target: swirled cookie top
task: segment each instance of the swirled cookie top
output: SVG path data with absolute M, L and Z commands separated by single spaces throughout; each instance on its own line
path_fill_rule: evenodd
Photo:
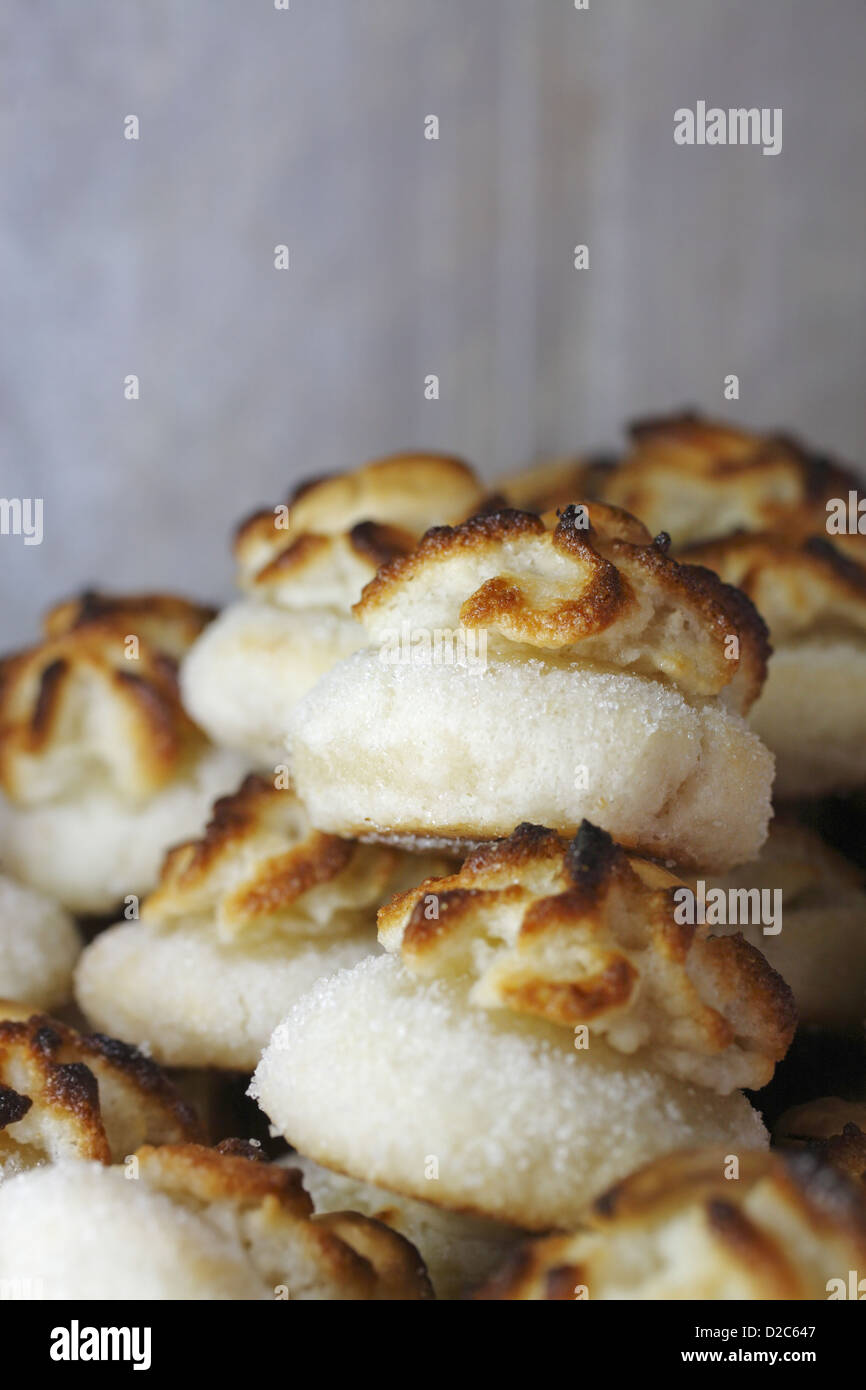
M 723 695 L 734 708 L 745 712 L 762 689 L 768 652 L 766 628 L 749 600 L 705 569 L 679 563 L 670 556 L 667 536 L 652 537 L 642 524 L 618 509 L 591 503 L 568 506 L 559 516 L 508 510 L 476 517 L 456 527 L 434 527 L 411 553 L 387 563 L 367 586 L 354 609 L 375 641 L 404 626 L 427 629 L 485 629 L 494 656 L 532 655 L 568 662 L 587 663 L 660 679 L 677 686 L 688 699 Z
M 636 514 L 650 529 L 666 529 L 677 547 L 739 530 L 770 530 L 803 536 L 824 529 L 827 499 L 847 496 L 848 489 L 857 485 L 857 480 L 847 469 L 806 449 L 797 440 L 782 434 L 761 434 L 706 420 L 695 414 L 687 413 L 638 422 L 631 427 L 632 450 L 600 479 L 599 496 Z
M 471 1004 L 536 1017 L 566 1028 L 583 1027 L 621 1052 L 639 1054 L 674 1075 L 725 1093 L 740 1087 L 758 1088 L 767 1082 L 791 1041 L 796 1019 L 791 992 L 758 952 L 740 936 L 710 938 L 704 929 L 690 925 L 683 884 L 665 870 L 620 848 L 607 833 L 585 822 L 571 843 L 541 827 L 527 825 L 471 854 L 457 874 L 423 883 L 379 910 L 379 936 L 386 949 L 399 954 L 410 972 L 429 978 L 469 979 Z
M 708 567 L 748 595 L 766 621 L 776 645 L 800 639 L 846 636 L 850 640 L 863 641 L 866 636 L 866 567 L 826 537 L 813 536 L 801 538 L 777 535 L 740 533 L 717 541 L 696 545 L 683 552 L 683 558 Z
M 409 1242 L 380 1222 L 351 1211 L 317 1215 L 298 1170 L 265 1161 L 259 1148 L 240 1140 L 228 1140 L 211 1149 L 195 1143 L 145 1145 L 136 1151 L 137 1173 L 142 1184 L 181 1207 L 216 1223 L 222 1231 L 233 1233 L 267 1289 L 285 1288 L 289 1297 L 362 1300 L 408 1300 L 432 1298 L 431 1286 L 418 1252 Z
M 390 456 L 368 463 L 356 470 L 301 484 L 284 505 L 257 512 L 238 527 L 235 540 L 238 585 L 243 591 L 289 609 L 315 607 L 346 611 L 381 564 L 410 550 L 421 533 L 435 522 L 462 519 L 480 504 L 482 492 L 473 472 L 462 460 L 446 455 L 411 454 Z
M 183 710 L 177 679 L 178 661 L 215 611 L 169 595 L 144 595 L 125 598 L 91 593 L 58 605 L 45 616 L 43 641 L 0 662 L 0 785 L 11 799 L 27 805 L 76 794 L 93 783 L 107 786 L 130 803 L 144 800 L 165 786 L 204 745 L 205 739 Z
M 119 1161 L 141 1142 L 168 1143 L 197 1138 L 198 1122 L 161 1069 L 135 1047 L 99 1034 L 85 1035 L 46 1015 L 32 1013 L 24 1006 L 0 1000 L 0 1170 L 11 1172 L 45 1163 L 73 1158 L 109 1163 Z
M 810 1153 L 787 1160 L 775 1153 L 749 1152 L 740 1155 L 732 1172 L 732 1156 L 721 1149 L 705 1149 L 668 1155 L 635 1172 L 599 1198 L 587 1213 L 583 1232 L 548 1237 L 525 1245 L 477 1297 L 489 1299 L 574 1300 L 578 1287 L 590 1298 L 750 1298 L 788 1300 L 827 1298 L 829 1277 L 840 1276 L 846 1282 L 848 1269 L 861 1266 L 866 1255 L 866 1206 L 861 1191 Z
M 198 923 L 224 942 L 245 943 L 277 937 L 306 938 L 346 934 L 364 925 L 372 932 L 376 907 L 405 880 L 406 855 L 394 847 L 364 844 L 316 830 L 290 785 L 278 786 L 258 775 L 249 775 L 236 793 L 218 800 L 203 835 L 171 849 L 165 857 L 159 885 L 143 904 L 142 915 L 147 921 L 166 930 Z

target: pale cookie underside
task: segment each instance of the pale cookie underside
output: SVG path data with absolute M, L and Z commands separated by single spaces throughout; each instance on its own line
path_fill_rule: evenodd
M 532 1230 L 577 1223 L 586 1201 L 649 1158 L 682 1147 L 718 1141 L 758 1149 L 767 1143 L 761 1119 L 739 1092 L 724 1098 L 676 1080 L 614 1053 L 600 1039 L 578 1053 L 569 1030 L 471 1008 L 458 987 L 419 984 L 391 957 L 379 957 L 316 985 L 292 1011 L 267 1047 L 253 1083 L 260 1106 L 291 1143 L 320 1162 L 364 1180 L 448 1208 L 483 1215 Z
M 767 683 L 748 720 L 776 757 L 776 795 L 783 797 L 812 797 L 853 790 L 866 784 L 866 649 L 851 642 L 808 641 L 778 648 L 770 659 Z
M 290 612 L 262 602 L 241 601 L 231 604 L 200 637 L 182 665 L 180 677 L 185 704 L 195 720 L 217 743 L 246 752 L 260 768 L 270 770 L 287 759 L 286 732 L 291 710 L 324 673 L 366 641 L 362 626 L 350 616 L 325 611 Z
M 0 797 L 0 837 L 5 865 L 20 879 L 52 895 L 72 911 L 86 914 L 112 911 L 128 894 L 143 895 L 155 885 L 163 854 L 170 845 L 201 830 L 214 799 L 232 789 L 245 770 L 245 759 L 227 750 L 208 748 L 195 762 L 188 776 L 177 779 L 140 806 L 130 806 L 108 790 L 92 789 L 71 800 L 21 809 Z
M 158 931 L 144 921 L 120 924 L 99 936 L 82 956 L 76 974 L 77 1000 L 95 1027 L 125 1040 L 148 1044 L 153 1057 L 167 1066 L 203 1066 L 252 1071 L 274 1028 L 295 1001 L 322 976 L 350 966 L 379 950 L 373 930 L 344 938 L 315 942 L 280 941 L 243 949 L 220 945 L 204 929 L 177 927 L 170 931 Z
M 37 1169 L 0 1186 L 0 1277 L 41 1291 L 34 1296 L 50 1299 L 263 1299 L 269 1294 L 234 1236 L 140 1182 L 125 1182 L 122 1171 L 80 1163 Z
M 82 945 L 77 929 L 67 913 L 54 901 L 0 873 L 0 999 L 16 1000 L 39 1009 L 51 1008 L 67 1000 L 71 992 L 73 967 Z
M 564 667 L 535 660 L 495 663 L 480 672 L 457 667 L 382 664 L 373 650 L 358 653 L 326 676 L 297 709 L 292 731 L 295 779 L 315 825 L 341 835 L 460 845 L 509 834 L 523 820 L 573 835 L 584 818 L 606 829 L 621 843 L 686 864 L 721 869 L 755 856 L 764 840 L 769 817 L 772 757 L 739 717 L 713 703 L 692 706 L 675 689 L 642 677 Z

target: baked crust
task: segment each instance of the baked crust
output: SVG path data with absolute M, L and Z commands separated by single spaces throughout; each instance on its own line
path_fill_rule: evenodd
M 827 1297 L 829 1278 L 846 1278 L 849 1268 L 862 1268 L 866 1253 L 866 1204 L 856 1186 L 809 1153 L 783 1159 L 779 1154 L 748 1152 L 738 1155 L 738 1177 L 727 1177 L 733 1156 L 718 1148 L 671 1154 L 639 1170 L 598 1198 L 588 1212 L 584 1232 L 553 1236 L 525 1245 L 475 1297 L 496 1300 L 573 1300 L 577 1298 L 811 1299 Z
M 659 865 L 626 852 L 607 833 L 585 821 L 571 843 L 545 828 L 523 824 L 507 838 L 480 848 L 453 876 L 428 880 L 379 910 L 379 940 L 415 974 L 427 978 L 471 978 L 470 1002 L 479 1007 L 535 1016 L 569 1029 L 583 1025 L 622 1053 L 646 1053 L 671 1074 L 727 1093 L 739 1087 L 758 1089 L 768 1082 L 792 1038 L 797 1016 L 789 988 L 743 936 L 711 937 L 702 929 L 676 921 L 677 892 L 686 886 Z
M 147 638 L 151 645 L 179 660 L 206 625 L 216 617 L 218 609 L 176 596 L 157 593 L 114 595 L 95 590 L 85 590 L 80 594 L 58 602 L 44 614 L 42 622 L 43 635 L 47 638 L 55 638 L 77 629 L 96 623 L 106 623 Z
M 0 1000 L 0 1168 L 15 1170 L 70 1157 L 108 1163 L 120 1161 L 145 1138 L 157 1144 L 198 1138 L 198 1121 L 162 1070 L 136 1047 L 98 1033 L 82 1034 L 56 1020 L 15 1003 Z
M 861 1184 L 866 1183 L 866 1133 L 856 1122 L 848 1121 L 843 1126 L 840 1132 L 824 1138 L 811 1141 L 808 1146 L 809 1151 L 816 1154 L 833 1167 Z
M 76 792 L 82 783 L 95 778 L 109 783 L 126 801 L 143 801 L 165 786 L 204 745 L 204 737 L 183 710 L 177 680 L 178 659 L 213 615 L 211 610 L 168 595 L 141 595 L 124 598 L 90 592 L 55 606 L 44 619 L 45 637 L 40 644 L 5 658 L 0 665 L 0 785 L 10 799 L 29 806 Z
M 861 642 L 866 634 L 866 568 L 824 536 L 799 537 L 768 534 L 739 533 L 720 540 L 689 547 L 681 554 L 684 560 L 706 566 L 748 595 L 767 622 L 775 644 L 810 637 L 838 637 L 841 633 Z
M 803 536 L 825 531 L 827 499 L 847 496 L 849 489 L 859 487 L 856 476 L 843 467 L 806 449 L 798 440 L 780 433 L 762 434 L 705 419 L 693 411 L 638 421 L 630 427 L 632 448 L 625 458 L 605 475 L 600 495 L 606 500 L 638 514 L 650 528 L 665 528 L 678 546 L 740 529 L 777 531 L 789 535 Z
M 215 1209 L 232 1214 L 255 1266 L 269 1284 L 281 1285 L 288 1269 L 299 1270 L 308 1285 L 326 1285 L 332 1298 L 412 1300 L 434 1297 L 424 1265 L 414 1246 L 384 1224 L 354 1212 L 336 1212 L 317 1217 L 298 1170 L 261 1161 L 252 1147 L 230 1140 L 214 1150 L 193 1144 L 145 1146 L 136 1151 L 141 1179 L 192 1210 Z
M 278 790 L 273 782 L 252 773 L 235 794 L 218 800 L 202 837 L 172 848 L 166 855 L 159 885 L 143 904 L 144 919 L 167 929 L 206 916 L 220 940 L 234 941 L 268 937 L 276 933 L 299 937 L 353 930 L 365 908 L 369 916 L 385 895 L 402 858 L 398 849 L 366 845 L 314 830 L 305 808 L 289 786 Z
M 375 638 L 407 621 L 433 628 L 486 629 L 499 650 L 521 650 L 556 658 L 585 661 L 667 680 L 695 699 L 724 694 L 743 713 L 761 692 L 769 649 L 765 626 L 750 601 L 706 569 L 679 563 L 670 556 L 668 536 L 651 537 L 645 527 L 626 512 L 597 503 L 570 505 L 557 517 L 510 510 L 475 517 L 456 527 L 438 527 L 428 531 L 416 549 L 384 566 L 367 586 L 353 610 Z
M 836 1097 L 821 1097 L 790 1108 L 781 1115 L 774 1126 L 774 1141 L 787 1149 L 799 1150 L 806 1149 L 861 1183 L 866 1183 L 866 1101 L 851 1101 Z
M 259 510 L 237 527 L 234 545 L 240 588 L 248 593 L 291 607 L 320 602 L 327 606 L 349 606 L 365 582 L 388 560 L 411 550 L 417 538 L 433 520 L 460 519 L 482 501 L 482 491 L 470 467 L 457 457 L 432 454 L 391 455 L 368 463 L 353 471 L 304 482 L 296 488 L 283 508 Z

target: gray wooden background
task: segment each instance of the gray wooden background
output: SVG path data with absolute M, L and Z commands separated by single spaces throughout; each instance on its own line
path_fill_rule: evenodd
M 615 444 L 624 419 L 690 402 L 758 424 L 785 424 L 858 461 L 865 441 L 866 6 L 863 0 L 599 0 L 580 13 L 570 0 L 293 0 L 287 13 L 262 0 L 8 0 L 0 11 L 3 75 L 0 91 L 0 496 L 44 496 L 46 537 L 39 548 L 2 536 L 2 648 L 29 635 L 45 602 L 84 583 L 173 587 L 216 598 L 230 591 L 227 531 L 240 514 L 283 495 L 292 480 L 408 444 L 463 451 L 490 475 L 540 452 Z M 773 159 L 752 148 L 678 148 L 673 141 L 673 109 L 696 103 L 783 107 L 784 151 Z M 740 374 L 741 401 L 724 402 L 725 373 Z M 273 269 L 274 244 L 290 246 L 291 270 Z M 572 268 L 575 243 L 590 245 L 590 270 Z M 123 399 L 126 374 L 140 376 L 141 400 Z M 425 374 L 441 377 L 440 400 L 424 400 Z M 439 142 L 422 138 L 425 115 L 439 115 Z M 123 118 L 139 115 L 140 141 L 123 139 Z

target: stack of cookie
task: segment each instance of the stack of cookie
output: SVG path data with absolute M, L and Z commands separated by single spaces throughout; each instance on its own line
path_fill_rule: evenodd
M 287 718 L 301 697 L 337 662 L 363 645 L 363 634 L 350 609 L 381 564 L 412 549 L 419 536 L 435 522 L 463 519 L 475 510 L 482 499 L 481 487 L 468 465 L 447 455 L 393 455 L 367 464 L 352 472 L 299 485 L 286 502 L 257 512 L 238 527 L 234 544 L 238 585 L 244 597 L 228 606 L 192 647 L 182 669 L 184 702 L 195 719 L 218 743 L 245 751 L 256 767 L 268 770 L 285 760 Z
M 866 579 L 857 538 L 827 539 L 823 516 L 852 478 L 782 437 L 763 438 L 684 416 L 638 426 L 622 461 L 559 460 L 504 481 L 490 497 L 460 460 L 423 454 L 389 458 L 303 488 L 240 526 L 235 547 L 242 598 L 219 615 L 167 596 L 120 600 L 92 593 L 49 614 L 43 644 L 0 666 L 0 863 L 0 994 L 14 1001 L 0 1007 L 0 1245 L 4 1279 L 57 1271 L 50 1297 L 367 1298 L 766 1298 L 819 1298 L 866 1250 L 861 1113 L 866 1070 L 815 1077 L 816 1037 L 845 1049 L 866 1013 L 866 905 L 858 869 L 818 835 L 828 798 L 857 798 L 866 776 L 859 731 Z M 110 1296 L 117 1241 L 125 1244 L 129 1279 Z M 70 1203 L 91 1214 L 88 1226 L 53 1219 Z M 758 905 L 741 919 L 717 904 Z M 238 1076 L 259 1109 L 238 1103 Z

